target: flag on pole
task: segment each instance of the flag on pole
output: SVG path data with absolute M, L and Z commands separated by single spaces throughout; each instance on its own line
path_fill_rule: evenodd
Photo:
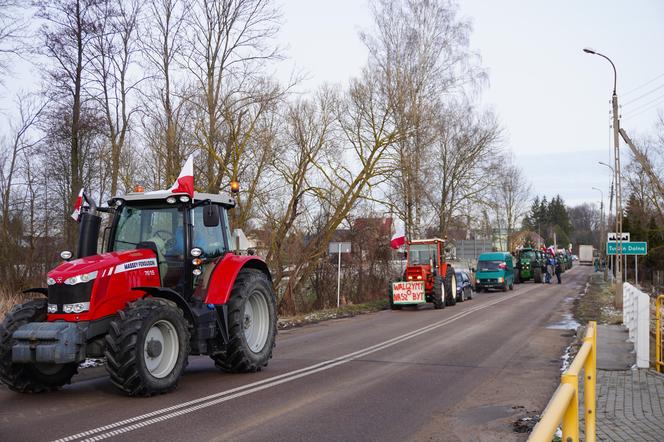
M 405 226 L 400 222 L 395 224 L 395 231 L 391 239 L 390 245 L 392 249 L 398 249 L 405 244 L 406 240 L 405 230 Z
M 78 222 L 81 212 L 81 210 L 83 202 L 83 195 L 84 189 L 81 189 L 75 202 L 74 206 L 74 210 L 71 216 L 74 220 Z
M 186 161 L 184 166 L 179 175 L 176 181 L 169 190 L 172 193 L 187 193 L 193 200 L 194 196 L 194 187 L 193 164 L 193 159 L 195 155 L 191 154 Z

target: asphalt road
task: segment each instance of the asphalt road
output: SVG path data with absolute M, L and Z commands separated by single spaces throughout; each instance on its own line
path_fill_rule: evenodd
M 20 395 L 0 388 L 0 441 L 58 440 L 67 441 L 104 439 L 177 441 L 220 440 L 269 441 L 438 440 L 523 440 L 525 436 L 511 431 L 511 423 L 523 414 L 542 411 L 558 382 L 560 357 L 571 338 L 569 331 L 548 327 L 561 320 L 573 297 L 582 291 L 589 269 L 577 267 L 563 274 L 563 285 L 518 284 L 514 291 L 477 294 L 476 299 L 437 311 L 428 306 L 398 311 L 386 311 L 316 324 L 280 332 L 272 362 L 261 373 L 232 375 L 219 372 L 207 357 L 193 357 L 177 391 L 153 398 L 127 398 L 113 389 L 102 368 L 88 369 L 74 378 L 74 382 L 60 391 L 42 395 Z

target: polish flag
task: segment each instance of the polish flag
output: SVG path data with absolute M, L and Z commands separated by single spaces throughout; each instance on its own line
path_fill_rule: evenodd
M 395 223 L 395 231 L 391 239 L 390 245 L 392 249 L 398 249 L 405 244 L 406 240 L 405 229 L 403 224 L 399 223 Z
M 74 220 L 78 222 L 81 212 L 81 210 L 83 202 L 83 194 L 84 190 L 82 189 L 81 189 L 74 205 L 74 210 L 71 216 Z
M 184 166 L 179 175 L 176 181 L 173 185 L 169 190 L 172 193 L 187 193 L 193 200 L 194 196 L 194 187 L 193 164 L 193 159 L 195 155 L 191 154 L 186 161 Z

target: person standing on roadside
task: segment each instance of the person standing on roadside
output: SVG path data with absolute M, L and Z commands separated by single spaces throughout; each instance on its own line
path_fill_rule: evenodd
M 555 274 L 557 279 L 557 283 L 560 284 L 561 284 L 561 275 L 562 271 L 561 262 L 560 258 L 556 259 L 554 257 L 555 262 L 554 267 L 555 265 Z

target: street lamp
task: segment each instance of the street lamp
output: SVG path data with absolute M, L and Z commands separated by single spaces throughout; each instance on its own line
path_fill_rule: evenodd
M 612 213 L 613 202 L 614 184 L 615 172 L 614 168 L 605 162 L 599 161 L 598 164 L 605 166 L 611 170 L 613 176 L 610 187 L 609 210 L 607 221 L 607 225 L 610 220 Z M 614 260 L 615 256 L 610 259 L 612 275 L 615 269 Z
M 600 255 L 602 257 L 602 261 L 604 264 L 603 268 L 605 280 L 606 278 L 606 247 L 604 243 L 605 239 L 604 228 L 604 222 L 603 201 L 604 199 L 602 190 L 596 187 L 592 187 L 592 189 L 599 191 L 601 195 L 600 208 L 600 239 L 599 243 L 601 252 Z
M 614 141 L 614 155 L 615 161 L 614 170 L 616 194 L 616 232 L 618 236 L 617 240 L 616 257 L 616 271 L 617 287 L 614 300 L 616 307 L 622 307 L 622 295 L 623 289 L 622 282 L 622 224 L 621 179 L 620 173 L 621 169 L 620 162 L 619 137 L 619 123 L 617 88 L 617 71 L 615 65 L 610 58 L 590 48 L 584 48 L 583 51 L 589 54 L 597 55 L 609 61 L 613 69 L 614 75 L 614 79 L 612 97 L 613 123 Z

